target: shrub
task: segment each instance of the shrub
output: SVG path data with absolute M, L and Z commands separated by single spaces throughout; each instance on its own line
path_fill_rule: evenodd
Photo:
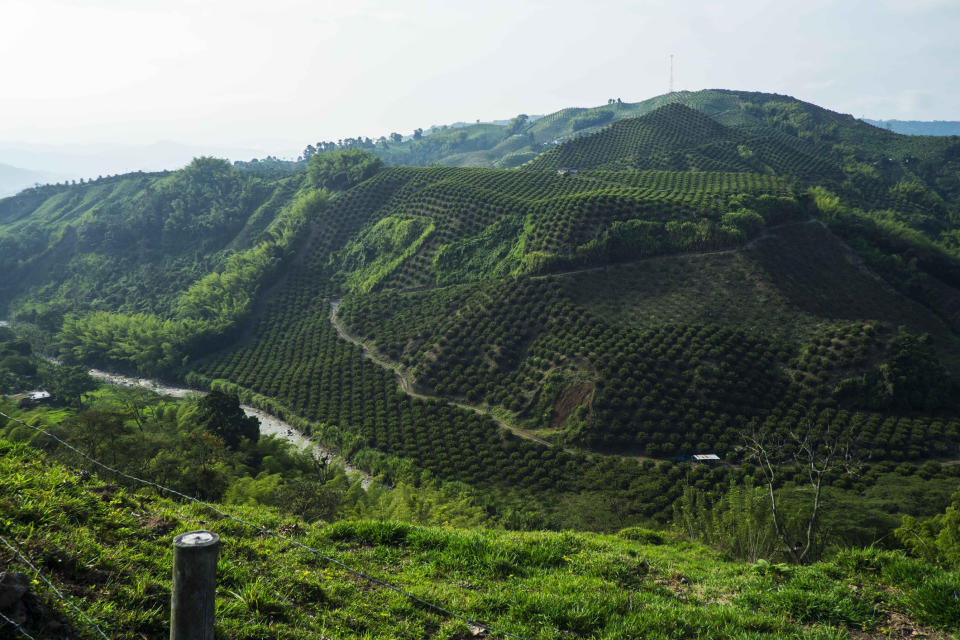
M 661 545 L 665 543 L 665 539 L 661 533 L 648 529 L 640 527 L 630 527 L 617 532 L 617 536 L 630 540 L 638 541 L 642 544 L 655 545 Z

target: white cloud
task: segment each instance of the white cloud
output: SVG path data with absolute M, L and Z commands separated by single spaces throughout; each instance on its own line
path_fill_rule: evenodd
M 903 13 L 918 13 L 947 8 L 957 9 L 957 4 L 956 0 L 882 0 L 882 5 L 887 9 Z
M 458 120 L 488 119 L 605 102 L 611 96 L 635 101 L 667 91 L 667 54 L 676 53 L 678 88 L 728 87 L 792 93 L 842 111 L 870 110 L 875 117 L 960 118 L 960 98 L 954 85 L 957 23 L 953 0 L 882 0 L 885 4 L 823 0 L 748 0 L 725 2 L 599 0 L 588 6 L 578 0 L 489 0 L 479 3 L 451 0 L 357 0 L 348 2 L 325 0 L 0 0 L 0 60 L 5 60 L 0 101 L 0 140 L 150 142 L 161 139 L 236 145 L 303 145 L 312 140 L 378 134 Z M 914 12 L 916 6 L 941 10 L 934 21 Z M 909 99 L 916 87 L 931 87 L 928 93 Z

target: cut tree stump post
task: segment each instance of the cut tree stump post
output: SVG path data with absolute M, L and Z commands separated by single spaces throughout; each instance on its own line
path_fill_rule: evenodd
M 216 573 L 219 551 L 219 536 L 215 533 L 203 530 L 185 533 L 175 537 L 174 542 L 173 580 L 171 608 L 170 640 L 213 640 L 216 581 Z

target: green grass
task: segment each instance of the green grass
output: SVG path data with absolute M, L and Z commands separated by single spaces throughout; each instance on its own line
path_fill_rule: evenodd
M 235 514 L 307 544 L 338 560 L 446 608 L 526 638 L 785 638 L 883 637 L 890 620 L 903 620 L 932 637 L 947 637 L 940 629 L 957 628 L 949 613 L 960 606 L 955 590 L 929 588 L 958 578 L 890 552 L 850 551 L 835 560 L 797 569 L 762 562 L 752 566 L 731 562 L 716 551 L 663 534 L 610 536 L 576 533 L 530 533 L 421 527 L 398 523 L 365 521 L 310 525 L 263 510 L 232 509 Z M 0 442 L 0 507 L 0 534 L 12 541 L 76 604 L 112 638 L 167 637 L 173 535 L 202 527 L 219 532 L 222 542 L 217 595 L 217 636 L 236 638 L 470 638 L 467 625 L 416 603 L 390 590 L 376 587 L 309 553 L 196 506 L 182 505 L 150 493 L 132 493 L 46 461 L 35 449 Z M 76 627 L 79 637 L 94 637 L 77 616 L 35 581 L 31 587 L 46 604 Z M 45 638 L 41 621 L 31 620 L 26 628 Z M 17 565 L 9 551 L 0 549 L 5 568 Z

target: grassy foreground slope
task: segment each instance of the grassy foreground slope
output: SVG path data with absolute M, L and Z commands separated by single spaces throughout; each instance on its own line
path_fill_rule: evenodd
M 261 509 L 230 508 L 233 514 L 307 545 L 343 563 L 467 617 L 526 638 L 858 638 L 955 637 L 960 609 L 959 576 L 915 561 L 894 552 L 850 551 L 808 567 L 736 563 L 708 548 L 644 530 L 628 529 L 615 536 L 575 533 L 517 533 L 504 531 L 440 529 L 371 521 L 311 525 Z M 177 533 L 202 528 L 218 531 L 223 542 L 218 570 L 217 636 L 236 638 L 445 638 L 498 637 L 365 581 L 311 553 L 198 506 L 183 505 L 148 492 L 134 493 L 48 461 L 33 448 L 0 442 L 0 534 L 29 559 L 67 598 L 113 638 L 159 638 L 168 636 L 172 539 Z M 35 638 L 96 637 L 87 623 L 48 589 L 5 544 L 1 546 L 0 561 L 7 571 L 24 570 L 32 580 L 31 592 L 49 612 L 21 620 Z M 12 627 L 0 625 L 0 635 L 14 635 Z

